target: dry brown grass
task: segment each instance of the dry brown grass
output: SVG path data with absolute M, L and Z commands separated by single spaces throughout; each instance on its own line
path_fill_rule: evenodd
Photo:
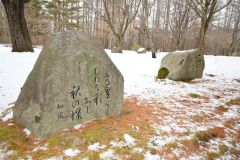
M 195 139 L 191 139 L 193 140 L 184 140 L 180 141 L 185 147 L 186 152 L 191 154 L 192 153 L 196 153 L 199 148 L 199 144 L 197 140 Z
M 211 137 L 218 138 L 225 138 L 226 137 L 226 133 L 223 127 L 215 127 L 208 130 L 208 132 L 213 136 Z
M 237 99 L 233 99 L 226 103 L 226 105 L 231 106 L 235 105 L 240 106 L 240 98 L 235 98 Z
M 223 127 L 215 127 L 211 128 L 206 131 L 201 131 L 196 133 L 194 137 L 196 140 L 204 142 L 209 142 L 210 139 L 217 138 L 225 138 L 226 136 L 226 135 L 225 131 Z
M 235 119 L 232 118 L 224 122 L 224 126 L 228 128 L 233 129 L 233 128 L 237 123 Z
M 214 111 L 214 113 L 221 115 L 223 115 L 225 111 L 226 112 L 227 112 L 229 108 L 227 106 L 223 106 L 221 105 L 217 107 L 216 107 Z

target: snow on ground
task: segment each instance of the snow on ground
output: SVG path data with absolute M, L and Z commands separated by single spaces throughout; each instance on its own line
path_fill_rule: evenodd
M 103 145 L 100 145 L 99 141 L 98 143 L 94 143 L 94 144 L 88 146 L 88 149 L 92 151 L 97 151 L 105 148 L 107 146 Z
M 73 157 L 81 153 L 80 152 L 78 149 L 74 149 L 70 148 L 64 151 L 64 152 L 66 156 Z
M 87 152 L 81 152 L 77 149 L 67 149 L 63 151 L 64 155 L 56 155 L 50 159 L 60 159 L 64 156 L 78 156 L 79 154 L 85 156 L 84 153 L 95 152 L 99 153 L 99 158 L 104 159 L 124 159 L 123 155 L 119 155 L 116 150 L 127 148 L 133 153 L 142 154 L 143 158 L 148 160 L 171 159 L 200 159 L 209 158 L 236 159 L 240 158 L 240 107 L 239 102 L 234 100 L 240 100 L 240 57 L 209 56 L 205 56 L 205 69 L 203 78 L 194 80 L 189 82 L 175 82 L 167 79 L 163 80 L 155 80 L 159 68 L 161 60 L 167 53 L 157 53 L 157 59 L 151 59 L 151 53 L 143 54 L 138 54 L 132 51 L 124 51 L 123 54 L 111 54 L 109 50 L 105 50 L 124 76 L 124 90 L 126 99 L 137 98 L 137 105 L 140 106 L 146 103 L 153 109 L 147 120 L 155 133 L 148 138 L 146 146 L 140 146 L 141 140 L 130 133 L 125 133 L 118 139 L 109 140 L 109 144 L 102 144 L 102 142 L 92 143 L 88 143 L 87 148 Z M 35 53 L 11 53 L 11 49 L 0 45 L 0 117 L 3 121 L 7 121 L 12 118 L 12 103 L 16 100 L 21 88 L 32 68 L 41 50 L 42 49 L 35 49 Z M 0 142 L 0 157 L 6 157 L 10 154 L 14 154 L 14 151 L 6 149 L 5 144 Z M 139 134 L 143 131 L 141 125 L 136 124 L 130 127 L 134 134 Z M 48 150 L 48 147 L 45 143 L 36 148 L 32 148 L 33 152 L 40 150 Z M 75 125 L 75 131 L 80 130 L 86 125 Z M 27 136 L 31 136 L 30 132 L 26 132 Z M 134 117 L 138 120 L 142 117 Z M 88 160 L 88 155 L 84 158 Z M 80 143 L 78 139 L 76 144 Z M 8 123 L 9 126 L 14 124 Z
M 12 53 L 10 47 L 5 47 L 1 45 L 0 48 L 0 114 L 3 107 L 4 107 L 8 106 L 8 104 L 15 102 L 20 92 L 20 90 L 24 83 L 28 75 L 32 69 L 39 54 L 41 50 L 42 49 L 34 49 L 36 53 L 30 53 L 32 52 L 26 53 Z

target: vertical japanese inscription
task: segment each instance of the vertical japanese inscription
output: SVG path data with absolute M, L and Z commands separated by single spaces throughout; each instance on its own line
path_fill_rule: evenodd
M 95 105 L 99 105 L 97 104 L 102 103 L 102 99 L 100 93 L 99 94 L 100 88 L 100 82 L 101 78 L 100 77 L 100 73 L 97 69 L 96 67 L 94 70 L 94 79 L 96 92 L 95 90 L 95 96 L 93 100 L 93 103 L 94 101 Z
M 58 118 L 58 120 L 63 119 L 65 119 L 64 112 L 62 111 L 63 107 L 64 106 L 59 104 L 58 103 L 57 108 L 59 111 L 57 116 Z
M 75 119 L 80 120 L 82 119 L 81 115 L 80 100 L 81 97 L 80 86 L 73 86 L 73 88 L 71 92 L 69 93 L 72 99 L 72 108 L 74 108 L 71 112 L 70 116 L 73 122 Z
M 105 84 L 104 88 L 106 97 L 105 107 L 110 107 L 110 102 L 111 104 L 110 99 L 110 95 L 111 87 L 110 76 L 108 72 L 106 72 L 104 77 L 105 79 Z
M 97 68 L 94 68 L 93 72 L 94 74 L 93 79 L 95 86 L 95 93 L 92 95 L 87 96 L 82 94 L 80 85 L 76 86 L 77 85 L 74 85 L 68 94 L 70 99 L 71 99 L 70 104 L 58 104 L 56 108 L 57 108 L 58 112 L 57 116 L 58 120 L 63 120 L 67 118 L 71 118 L 72 121 L 78 120 L 82 120 L 82 115 L 83 113 L 90 114 L 90 112 L 89 107 L 93 104 L 97 106 L 101 104 L 102 102 L 107 108 L 107 116 L 108 114 L 108 110 L 111 104 L 111 79 L 110 74 L 107 72 L 103 72 L 102 76 L 101 73 Z M 71 108 L 69 112 L 69 110 L 64 112 L 64 108 L 66 107 L 70 107 L 71 105 Z M 103 100 L 102 98 L 104 98 L 104 102 Z M 102 81 L 103 83 L 100 82 Z

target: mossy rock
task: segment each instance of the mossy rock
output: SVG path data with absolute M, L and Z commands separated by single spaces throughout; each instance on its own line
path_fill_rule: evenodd
M 165 79 L 169 73 L 169 70 L 166 68 L 161 68 L 158 72 L 157 78 L 160 79 Z

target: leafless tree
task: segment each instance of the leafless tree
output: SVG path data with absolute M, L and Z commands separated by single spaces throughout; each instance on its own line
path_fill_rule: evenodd
M 93 4 L 86 0 L 82 0 L 83 3 L 90 9 L 95 13 L 98 14 L 101 19 L 106 22 L 106 23 L 110 29 L 113 35 L 115 40 L 115 44 L 117 48 L 118 52 L 122 52 L 124 41 L 125 36 L 128 28 L 132 22 L 135 18 L 139 10 L 141 2 L 141 0 L 121 0 L 117 1 L 113 0 L 102 0 L 103 10 L 100 10 L 96 8 Z
M 200 19 L 201 21 L 201 25 L 197 42 L 196 47 L 200 48 L 203 53 L 204 47 L 204 43 L 206 34 L 209 28 L 209 25 L 214 15 L 215 14 L 222 10 L 224 8 L 231 3 L 232 0 L 228 0 L 228 2 L 222 5 L 220 5 L 220 1 L 218 0 L 186 0 L 186 1 L 196 13 Z

